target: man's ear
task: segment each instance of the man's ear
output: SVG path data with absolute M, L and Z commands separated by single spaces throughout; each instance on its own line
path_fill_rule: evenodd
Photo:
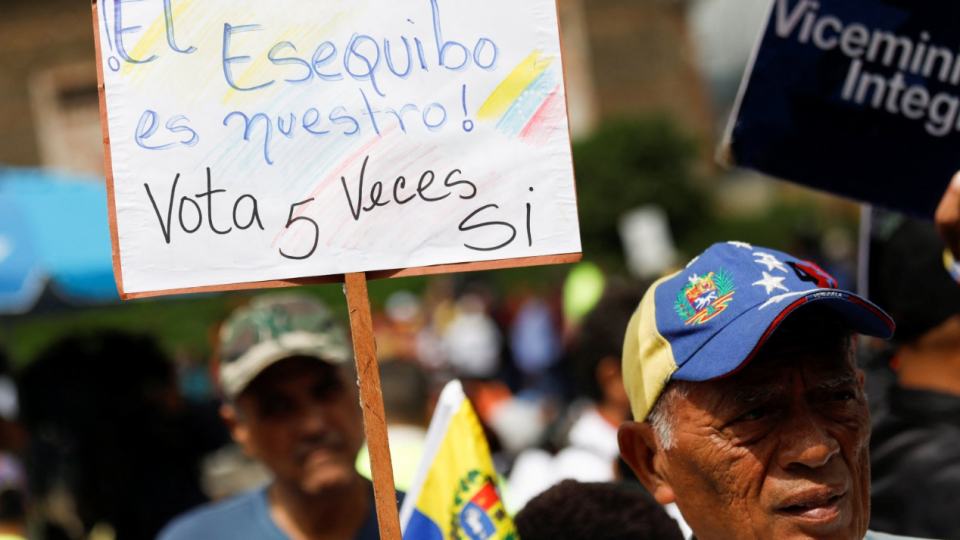
M 663 451 L 650 423 L 628 421 L 620 425 L 618 432 L 618 438 L 621 455 L 642 483 L 660 504 L 664 505 L 675 502 L 676 497 L 672 487 L 662 474 L 660 468 Z
M 254 457 L 250 443 L 250 438 L 249 429 L 246 423 L 240 418 L 240 414 L 235 405 L 225 403 L 220 406 L 220 415 L 226 426 L 231 436 L 241 449 L 246 456 L 250 457 Z

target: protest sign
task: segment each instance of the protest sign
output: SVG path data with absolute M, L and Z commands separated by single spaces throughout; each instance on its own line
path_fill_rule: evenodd
M 955 31 L 960 5 L 934 0 L 775 0 L 742 87 L 719 159 L 726 164 L 748 168 L 805 185 L 927 218 L 931 217 L 949 181 L 960 165 L 960 36 Z
M 555 0 L 462 2 L 454 0 L 346 0 L 269 2 L 244 0 L 93 0 L 93 8 L 115 274 L 122 298 L 211 290 L 279 286 L 334 281 L 345 283 L 381 537 L 399 540 L 400 534 L 366 278 L 577 261 L 580 257 L 579 231 Z
M 189 291 L 279 285 L 296 279 L 385 270 L 375 277 L 464 269 L 442 265 L 488 261 L 483 268 L 578 260 L 580 243 L 555 0 L 460 2 L 453 0 L 357 0 L 264 2 L 249 0 L 106 0 L 95 13 L 97 32 L 116 274 L 124 298 Z

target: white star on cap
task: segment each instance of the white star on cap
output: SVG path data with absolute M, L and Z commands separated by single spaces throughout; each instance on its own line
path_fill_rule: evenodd
M 728 244 L 734 246 L 738 248 L 742 248 L 747 249 L 752 251 L 752 245 L 748 243 L 744 242 L 736 241 L 729 241 Z
M 783 263 L 774 256 L 768 253 L 754 252 L 754 256 L 760 257 L 753 262 L 766 266 L 768 271 L 771 271 L 775 268 L 787 274 L 787 270 Z
M 696 284 L 702 279 L 696 274 L 692 274 L 694 275 L 688 278 L 688 282 L 691 284 Z
M 771 294 L 774 290 L 778 289 L 789 292 L 789 289 L 781 283 L 787 278 L 783 277 L 773 277 L 765 271 L 761 273 L 763 274 L 763 279 L 752 284 L 755 286 L 764 286 L 767 294 Z

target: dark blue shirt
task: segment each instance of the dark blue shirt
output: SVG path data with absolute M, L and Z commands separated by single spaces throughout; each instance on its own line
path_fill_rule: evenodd
M 202 506 L 175 519 L 162 530 L 156 540 L 291 540 L 288 536 L 277 527 L 270 515 L 266 488 L 242 494 L 223 501 Z M 370 485 L 370 511 L 359 532 L 353 540 L 379 540 L 379 532 L 372 487 Z M 402 501 L 402 494 L 398 492 L 398 501 Z

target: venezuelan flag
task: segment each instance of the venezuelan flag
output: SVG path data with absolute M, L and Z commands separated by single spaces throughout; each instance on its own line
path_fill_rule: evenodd
M 473 408 L 465 396 L 460 381 L 451 381 L 443 390 L 428 431 L 424 454 L 414 479 L 412 488 L 407 494 L 400 512 L 401 529 L 404 540 L 518 540 L 513 523 L 504 508 L 497 489 L 497 477 L 482 428 Z

